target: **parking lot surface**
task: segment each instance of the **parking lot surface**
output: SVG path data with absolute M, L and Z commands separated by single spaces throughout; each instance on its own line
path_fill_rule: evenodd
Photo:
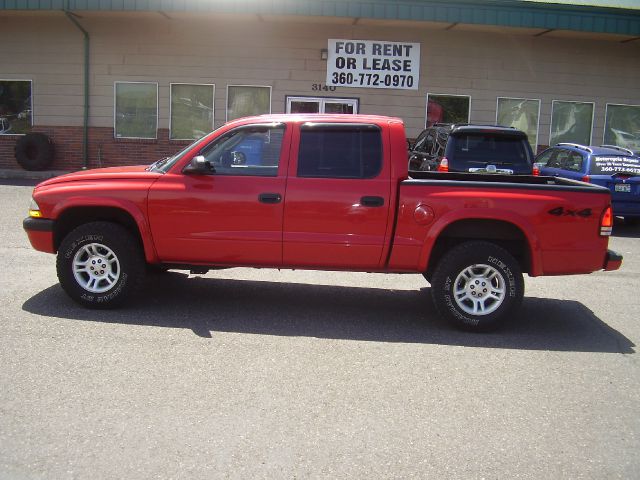
M 640 228 L 616 224 L 610 246 L 625 256 L 622 270 L 582 276 L 527 278 L 525 300 L 517 316 L 505 329 L 488 335 L 457 332 L 436 316 L 427 285 L 421 276 L 239 269 L 221 270 L 198 276 L 177 272 L 151 277 L 135 303 L 116 311 L 88 311 L 71 302 L 57 283 L 54 256 L 32 250 L 22 228 L 32 187 L 0 179 L 0 322 L 0 479 L 245 478 L 498 478 L 640 479 L 640 366 L 637 355 L 640 332 Z

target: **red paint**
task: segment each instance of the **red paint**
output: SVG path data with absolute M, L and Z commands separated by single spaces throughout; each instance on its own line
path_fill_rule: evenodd
M 494 183 L 447 185 L 408 183 L 406 143 L 402 121 L 393 118 L 357 115 L 273 115 L 236 120 L 212 133 L 195 145 L 165 174 L 149 172 L 143 167 L 126 167 L 90 170 L 51 179 L 37 186 L 34 195 L 44 218 L 55 220 L 74 207 L 109 207 L 127 214 L 137 226 L 148 262 L 168 262 L 197 265 L 248 266 L 391 272 L 425 272 L 429 263 L 433 248 L 442 232 L 453 223 L 470 219 L 502 221 L 518 228 L 526 240 L 531 275 L 556 275 L 619 268 L 619 262 L 605 262 L 608 239 L 600 235 L 600 218 L 611 202 L 607 192 L 536 190 L 523 185 L 512 188 L 496 188 Z M 379 175 L 372 179 L 300 178 L 296 176 L 300 127 L 304 122 L 376 124 L 383 132 L 383 167 Z M 267 122 L 286 123 L 277 176 L 269 177 L 243 176 L 189 175 L 181 173 L 202 146 L 234 127 Z M 54 252 L 52 232 L 27 231 L 34 249 Z M 548 211 L 561 206 L 568 211 L 592 210 L 592 216 L 552 215 Z M 266 192 L 281 195 L 280 203 L 260 203 L 257 196 Z M 362 205 L 363 197 L 382 198 L 385 204 L 375 207 Z

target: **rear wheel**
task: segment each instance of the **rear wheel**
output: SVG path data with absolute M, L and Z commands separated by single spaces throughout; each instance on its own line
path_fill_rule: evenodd
M 56 263 L 58 278 L 65 292 L 75 301 L 88 308 L 104 309 L 118 307 L 137 290 L 144 276 L 144 262 L 142 253 L 137 241 L 130 232 L 120 225 L 108 222 L 92 222 L 78 227 L 69 233 L 62 242 L 59 249 Z
M 435 306 L 439 313 L 456 327 L 472 331 L 487 331 L 494 330 L 510 318 L 513 312 L 521 303 L 524 293 L 524 281 L 519 264 L 509 252 L 493 243 L 481 241 L 474 241 L 464 243 L 453 248 L 442 257 L 432 275 L 432 295 Z

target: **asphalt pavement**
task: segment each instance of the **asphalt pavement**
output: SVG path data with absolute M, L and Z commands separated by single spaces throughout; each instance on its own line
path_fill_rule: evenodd
M 0 180 L 0 322 L 0 479 L 196 479 L 233 478 L 640 479 L 640 366 L 637 355 L 640 332 L 640 228 L 616 224 L 610 246 L 625 256 L 622 270 L 581 276 L 527 278 L 524 306 L 506 328 L 490 335 L 456 332 L 437 316 L 422 276 L 239 269 L 221 270 L 198 276 L 176 272 L 150 277 L 136 303 L 116 311 L 90 311 L 75 305 L 57 284 L 54 256 L 32 250 L 21 226 L 31 198 L 29 180 Z

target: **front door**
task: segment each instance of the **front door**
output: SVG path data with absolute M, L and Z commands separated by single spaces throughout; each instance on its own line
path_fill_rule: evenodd
M 282 230 L 288 151 L 290 133 L 280 124 L 242 126 L 227 132 L 202 148 L 199 154 L 204 156 L 211 166 L 210 174 L 167 173 L 153 184 L 149 193 L 149 216 L 152 233 L 159 258 L 162 262 L 222 265 L 254 265 L 279 266 L 282 262 Z

